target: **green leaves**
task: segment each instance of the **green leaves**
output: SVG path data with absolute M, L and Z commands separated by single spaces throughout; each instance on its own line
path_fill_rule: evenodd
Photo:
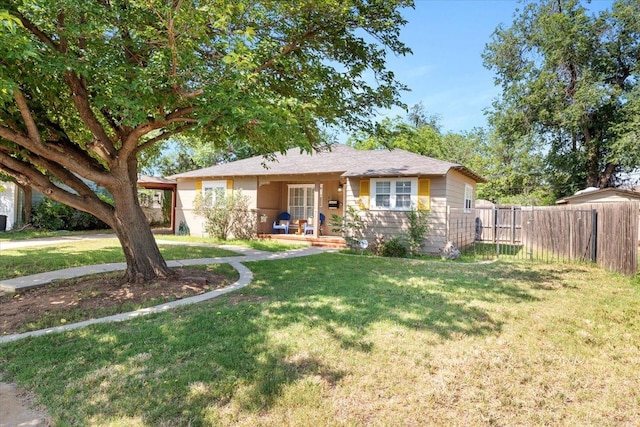
M 497 29 L 483 56 L 486 66 L 494 70 L 503 90 L 501 100 L 495 103 L 489 119 L 501 139 L 514 142 L 519 138 L 534 138 L 540 140 L 548 152 L 547 163 L 556 196 L 564 196 L 587 186 L 605 187 L 616 185 L 619 173 L 640 166 L 639 156 L 628 156 L 625 152 L 630 146 L 622 141 L 636 140 L 632 132 L 633 114 L 631 110 L 638 96 L 637 87 L 640 75 L 640 28 L 637 17 L 640 13 L 640 3 L 628 0 L 621 0 L 614 3 L 613 9 L 593 15 L 578 1 L 565 0 L 530 3 L 509 29 Z

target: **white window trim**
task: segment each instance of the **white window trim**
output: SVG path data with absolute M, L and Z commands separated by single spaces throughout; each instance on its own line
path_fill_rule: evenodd
M 408 211 L 414 208 L 418 205 L 418 177 L 395 177 L 393 178 L 372 178 L 370 181 L 370 210 L 385 211 Z M 411 203 L 411 207 L 395 207 L 395 191 L 396 187 L 395 183 L 399 181 L 411 181 L 411 194 L 410 192 Z M 390 207 L 381 206 L 381 207 L 376 206 L 376 182 L 390 182 L 391 184 Z
M 468 213 L 472 212 L 473 204 L 473 186 L 470 185 L 465 183 L 464 192 L 463 204 L 464 212 Z
M 212 197 L 208 204 L 210 207 L 215 203 L 216 191 L 217 189 L 221 189 L 223 193 L 227 190 L 227 180 L 212 180 L 210 181 L 202 181 L 202 197 L 206 199 L 208 190 L 211 190 Z

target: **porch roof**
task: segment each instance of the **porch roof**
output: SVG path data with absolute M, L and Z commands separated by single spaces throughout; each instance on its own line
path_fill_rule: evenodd
M 333 144 L 329 150 L 311 153 L 301 152 L 299 148 L 291 148 L 284 154 L 277 154 L 274 160 L 268 160 L 261 156 L 254 157 L 169 176 L 174 179 L 226 176 L 260 176 L 277 175 L 330 174 L 340 173 L 344 177 L 422 176 L 429 175 L 446 175 L 450 169 L 457 170 L 478 182 L 486 182 L 483 178 L 461 165 L 443 161 L 397 149 L 393 150 L 358 150 L 342 144 Z

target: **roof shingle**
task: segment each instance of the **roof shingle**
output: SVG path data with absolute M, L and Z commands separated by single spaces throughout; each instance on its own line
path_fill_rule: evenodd
M 421 176 L 428 175 L 444 175 L 451 169 L 455 169 L 479 182 L 486 182 L 483 178 L 467 168 L 458 164 L 439 160 L 398 149 L 390 150 L 358 150 L 342 144 L 331 145 L 330 151 L 325 151 L 309 153 L 302 152 L 297 148 L 290 149 L 284 154 L 277 154 L 274 160 L 270 161 L 261 156 L 236 161 L 174 175 L 168 177 L 175 179 L 223 176 L 255 176 L 278 175 L 293 175 L 323 173 L 340 173 L 346 177 Z

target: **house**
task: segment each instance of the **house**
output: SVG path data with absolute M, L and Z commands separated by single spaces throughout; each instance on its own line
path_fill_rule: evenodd
M 176 186 L 175 180 L 152 176 L 144 175 L 139 175 L 137 181 L 139 199 L 141 207 L 149 224 L 163 224 L 168 219 L 170 223 L 169 226 L 171 230 L 175 231 L 174 220 L 175 209 L 170 209 L 169 218 L 165 218 L 164 207 L 167 193 L 171 193 L 170 207 L 175 206 Z
M 360 151 L 345 145 L 335 144 L 328 150 L 309 154 L 293 148 L 269 161 L 261 156 L 236 161 L 170 176 L 177 181 L 176 223 L 184 222 L 193 234 L 204 234 L 204 219 L 193 212 L 197 192 L 240 191 L 250 199 L 250 207 L 255 211 L 258 235 L 272 233 L 272 225 L 282 211 L 292 215 L 290 232 L 300 233 L 305 222 L 313 223 L 313 237 L 338 235 L 327 222 L 320 225 L 318 219 L 321 213 L 328 219 L 333 214 L 344 216 L 348 206 L 356 207 L 366 227 L 366 237 L 370 242 L 381 236 L 391 237 L 407 229 L 406 211 L 414 207 L 431 213 L 430 219 L 431 229 L 425 243 L 425 251 L 435 253 L 447 243 L 447 214 L 449 208 L 457 208 L 473 216 L 476 183 L 486 181 L 471 170 L 461 165 L 434 159 L 398 149 L 392 150 Z
M 633 201 L 640 201 L 640 192 L 633 189 L 615 188 L 609 188 L 599 189 L 595 187 L 589 187 L 575 193 L 574 195 L 566 197 L 557 201 L 556 204 L 561 205 L 567 204 L 590 203 L 607 203 Z
M 44 199 L 44 195 L 36 191 L 28 191 L 31 189 L 26 189 L 13 182 L 0 182 L 0 218 L 0 232 L 13 229 L 18 225 L 26 222 L 27 210 L 31 210 L 31 206 Z M 27 203 L 27 197 L 30 197 L 32 203 Z

